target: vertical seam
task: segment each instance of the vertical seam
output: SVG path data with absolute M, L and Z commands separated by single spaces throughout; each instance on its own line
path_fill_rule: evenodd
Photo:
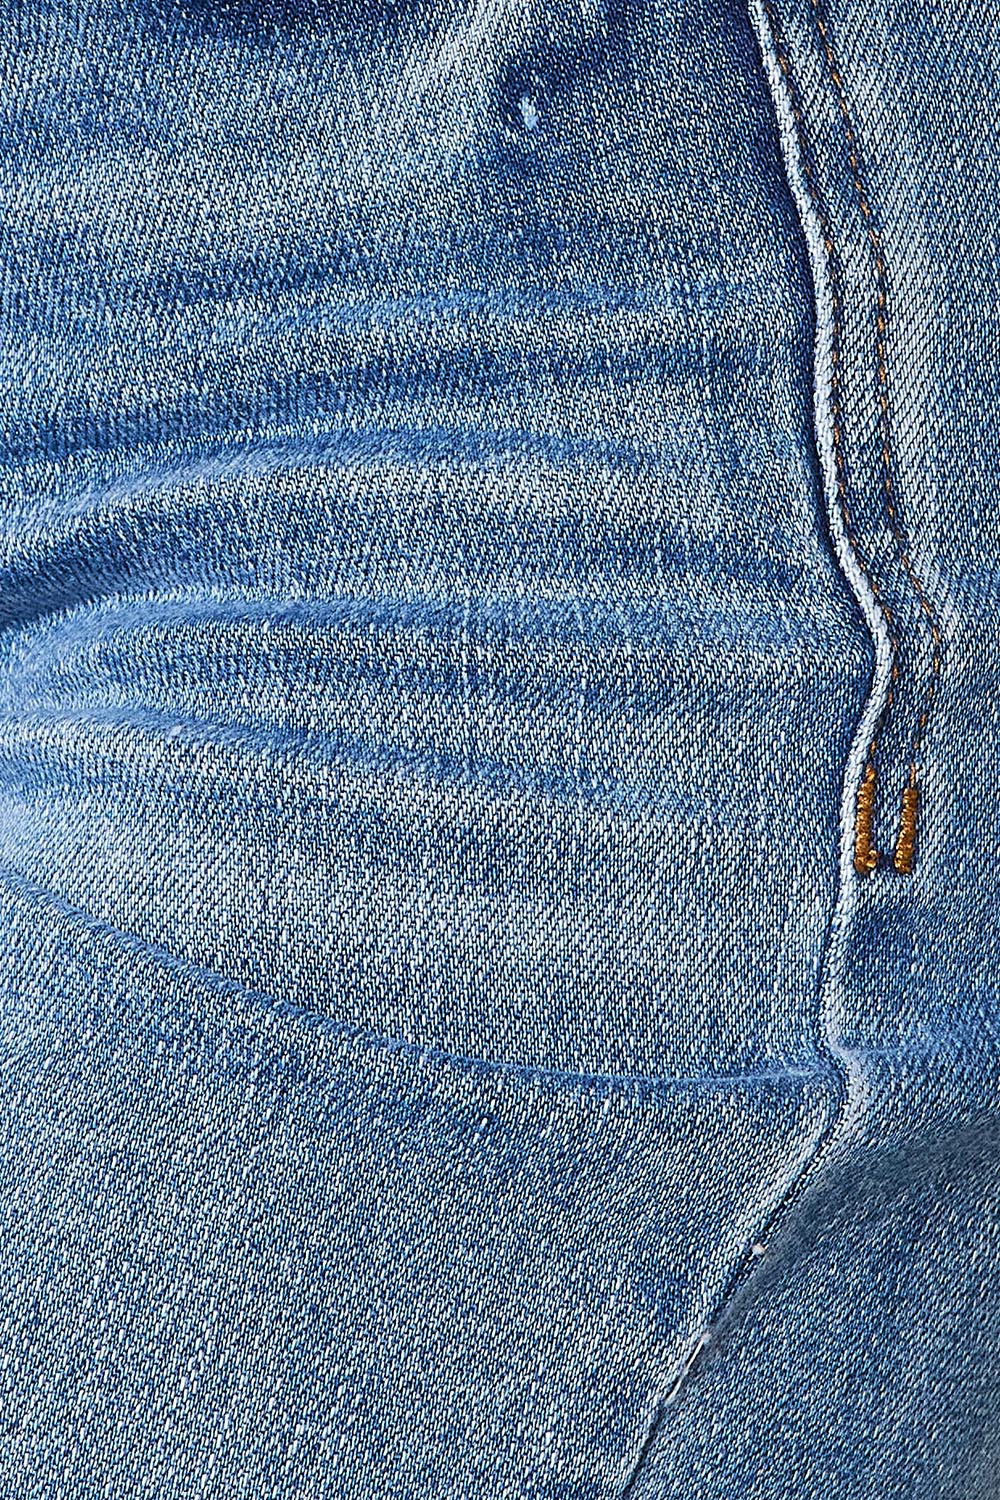
M 900 640 L 893 614 L 880 589 L 871 565 L 858 540 L 848 500 L 848 474 L 843 445 L 843 410 L 840 389 L 843 289 L 840 261 L 829 216 L 819 187 L 818 174 L 812 157 L 800 91 L 790 66 L 779 21 L 770 0 L 762 0 L 776 59 L 786 83 L 791 111 L 795 124 L 803 176 L 817 218 L 827 258 L 832 316 L 832 339 L 830 351 L 830 382 L 831 428 L 837 495 L 846 539 L 884 621 L 890 645 L 890 681 L 872 730 L 862 782 L 856 789 L 854 832 L 854 869 L 860 874 L 869 874 L 877 868 L 881 857 L 874 843 L 874 808 L 878 743 L 894 700 L 895 686 L 900 674 Z
M 751 0 L 751 12 L 775 104 L 792 192 L 803 218 L 806 198 L 814 221 L 805 225 L 819 301 L 821 284 L 832 314 L 819 325 L 832 333 L 826 389 L 829 405 L 822 431 L 832 440 L 829 447 L 820 439 L 820 455 L 827 494 L 838 493 L 831 512 L 840 511 L 840 529 L 835 529 L 835 546 L 876 641 L 876 677 L 844 780 L 843 831 L 840 894 L 826 936 L 816 1020 L 817 1048 L 831 1071 L 831 1097 L 825 1119 L 771 1209 L 763 1214 L 755 1237 L 734 1264 L 720 1294 L 708 1310 L 700 1332 L 680 1360 L 668 1393 L 657 1403 L 643 1445 L 618 1500 L 633 1500 L 643 1482 L 669 1407 L 683 1396 L 704 1351 L 709 1348 L 765 1250 L 765 1242 L 780 1230 L 865 1104 L 864 1076 L 837 1037 L 829 996 L 837 983 L 834 967 L 854 898 L 848 878 L 850 816 L 855 824 L 855 869 L 867 873 L 880 861 L 871 843 L 874 794 L 874 752 L 900 676 L 900 642 L 892 613 L 856 534 L 849 499 L 849 471 L 843 445 L 844 412 L 839 388 L 844 296 L 841 267 L 808 138 L 801 93 L 793 77 L 773 0 Z M 819 426 L 820 374 L 816 374 L 817 430 Z M 860 766 L 868 739 L 868 765 Z M 817 329 L 817 372 L 820 333 Z
M 771 0 L 750 0 L 752 20 L 778 119 L 778 126 L 792 194 L 803 220 L 806 179 L 812 220 L 805 227 L 818 301 L 828 296 L 833 318 L 818 317 L 816 360 L 818 371 L 820 330 L 836 329 L 832 345 L 826 346 L 830 361 L 827 389 L 829 408 L 821 428 L 832 437 L 833 465 L 829 463 L 830 448 L 819 438 L 819 375 L 815 385 L 817 433 L 826 495 L 836 490 L 841 527 L 835 530 L 835 545 L 845 571 L 863 609 L 876 644 L 876 676 L 844 781 L 842 862 L 838 903 L 830 918 L 821 965 L 815 1021 L 817 1051 L 829 1070 L 829 1101 L 816 1134 L 791 1169 L 776 1202 L 762 1214 L 756 1233 L 736 1260 L 717 1297 L 710 1303 L 700 1330 L 679 1361 L 668 1393 L 658 1402 L 637 1459 L 617 1500 L 631 1500 L 639 1493 L 669 1407 L 682 1397 L 705 1349 L 709 1348 L 764 1251 L 764 1244 L 787 1219 L 834 1148 L 839 1135 L 864 1105 L 863 1079 L 835 1035 L 827 997 L 834 984 L 833 967 L 855 892 L 848 878 L 850 814 L 864 819 L 866 799 L 870 815 L 872 783 L 867 767 L 863 780 L 858 764 L 866 735 L 874 745 L 892 697 L 899 648 L 891 615 L 855 535 L 847 499 L 848 479 L 841 432 L 843 417 L 837 386 L 841 302 L 830 223 L 821 199 L 805 135 L 803 111 L 779 37 L 780 29 Z M 856 795 L 854 809 L 850 801 L 852 781 Z M 889 661 L 883 653 L 886 642 L 890 645 Z M 888 681 L 882 667 L 892 665 Z
M 848 476 L 842 443 L 843 412 L 838 389 L 842 300 L 837 253 L 809 147 L 801 96 L 792 74 L 773 0 L 751 0 L 750 10 L 777 116 L 791 190 L 803 220 L 811 209 L 812 223 L 804 222 L 819 304 L 828 298 L 829 319 L 818 308 L 816 405 L 817 437 L 820 425 L 819 332 L 830 333 L 823 428 L 831 443 L 819 442 L 826 492 L 831 499 L 835 488 L 841 526 L 835 537 L 838 553 L 875 637 L 877 652 L 875 681 L 844 781 L 842 862 L 838 901 L 829 923 L 821 969 L 816 1020 L 816 1045 L 830 1069 L 832 1091 L 828 1112 L 807 1154 L 801 1159 L 775 1205 L 763 1216 L 757 1234 L 734 1267 L 699 1336 L 680 1364 L 674 1383 L 654 1418 L 653 1431 L 658 1430 L 664 1409 L 681 1394 L 703 1350 L 711 1343 L 763 1253 L 766 1242 L 785 1222 L 864 1104 L 864 1081 L 851 1054 L 837 1041 L 830 1002 L 836 984 L 835 962 L 843 953 L 843 936 L 856 893 L 849 881 L 850 787 L 854 781 L 855 865 L 857 869 L 859 824 L 863 854 L 866 815 L 869 836 L 875 773 L 871 764 L 860 771 L 867 738 L 870 757 L 893 697 L 899 647 L 892 617 L 856 537 L 847 498 Z M 888 659 L 881 653 L 886 643 L 890 647 Z
M 888 395 L 888 279 L 881 232 L 877 229 L 863 175 L 858 144 L 847 103 L 843 79 L 818 0 L 810 0 L 810 7 L 836 97 L 843 126 L 851 177 L 873 257 L 877 300 L 875 347 L 884 507 L 896 545 L 898 559 L 928 626 L 931 642 L 931 667 L 918 720 L 911 739 L 908 781 L 903 793 L 893 865 L 899 873 L 909 874 L 913 867 L 918 799 L 918 760 L 938 690 L 943 661 L 943 634 L 938 617 L 911 558 L 912 544 L 901 521 L 893 486 L 892 436 Z

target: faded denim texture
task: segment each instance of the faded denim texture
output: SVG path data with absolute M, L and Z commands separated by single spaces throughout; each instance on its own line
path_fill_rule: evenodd
M 360 1500 L 842 1500 L 988 1500 L 1000 1493 L 1000 955 L 1000 427 L 1000 122 L 995 9 L 804 0 L 466 1 L 399 0 L 0 0 L 2 449 L 0 524 L 0 1359 L 0 1495 L 16 1500 Z

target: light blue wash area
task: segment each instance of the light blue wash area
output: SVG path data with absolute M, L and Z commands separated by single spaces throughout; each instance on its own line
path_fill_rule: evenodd
M 756 0 L 1 0 L 0 1055 L 0 1500 L 996 1500 L 1000 1487 L 1000 17 L 986 3 Z

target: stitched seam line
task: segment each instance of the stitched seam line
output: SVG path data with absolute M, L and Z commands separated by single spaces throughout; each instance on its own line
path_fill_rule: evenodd
M 619 1097 L 642 1104 L 675 1098 L 678 1093 L 725 1092 L 735 1089 L 796 1087 L 800 1090 L 817 1087 L 823 1076 L 818 1068 L 779 1067 L 757 1073 L 696 1075 L 593 1073 L 459 1053 L 429 1042 L 409 1041 L 272 994 L 180 956 L 160 944 L 122 929 L 65 899 L 58 892 L 35 884 L 13 868 L 0 863 L 0 922 L 4 919 L 2 896 L 5 890 L 16 915 L 24 919 L 23 931 L 50 932 L 87 952 L 97 952 L 120 972 L 125 964 L 133 976 L 137 964 L 184 987 L 239 1008 L 227 1010 L 227 1020 L 237 1027 L 256 1026 L 271 1040 L 313 1041 L 326 1048 L 320 1061 L 323 1066 L 342 1048 L 368 1054 L 393 1055 L 460 1075 L 469 1074 L 514 1082 L 567 1097 Z M 136 1025 L 149 1025 L 141 1016 Z
M 842 342 L 843 280 L 830 218 L 820 190 L 817 170 L 812 157 L 801 95 L 791 69 L 779 22 L 770 0 L 763 0 L 776 60 L 784 78 L 795 125 L 803 176 L 819 226 L 827 259 L 833 327 L 830 354 L 830 381 L 831 427 L 837 495 L 845 537 L 885 623 L 891 651 L 890 682 L 873 729 L 868 749 L 868 762 L 856 794 L 854 866 L 859 874 L 869 874 L 877 867 L 880 857 L 873 840 L 874 804 L 878 743 L 894 699 L 895 685 L 899 677 L 900 642 L 892 612 L 879 587 L 871 565 L 858 540 L 848 500 L 848 473 L 843 444 L 844 417 L 840 389 Z
M 939 620 L 910 556 L 911 546 L 894 497 L 891 424 L 889 416 L 887 331 L 888 280 L 881 234 L 875 223 L 861 165 L 860 153 L 847 102 L 843 80 L 820 8 L 819 0 L 810 0 L 811 10 L 833 87 L 844 129 L 848 163 L 859 208 L 873 256 L 877 300 L 875 347 L 884 507 L 897 549 L 898 559 L 927 624 L 931 642 L 931 666 L 918 721 L 911 740 L 909 778 L 903 793 L 894 863 L 897 870 L 906 874 L 912 869 L 916 824 L 918 759 L 938 689 L 943 660 L 943 636 Z
M 668 1408 L 681 1397 L 704 1349 L 710 1345 L 758 1261 L 763 1242 L 773 1235 L 799 1202 L 816 1172 L 826 1159 L 848 1115 L 850 1076 L 842 1055 L 832 1043 L 824 1024 L 823 981 L 821 985 L 817 1019 L 817 1047 L 829 1070 L 830 1096 L 827 1112 L 807 1152 L 799 1160 L 775 1203 L 765 1214 L 749 1246 L 738 1259 L 680 1363 L 668 1393 L 659 1401 L 637 1461 L 618 1500 L 632 1500 L 639 1491 Z M 772 96 L 778 92 L 779 82 L 773 75 L 772 64 L 781 68 L 785 104 L 794 117 L 797 176 L 804 180 L 804 126 L 797 93 L 794 97 L 787 59 L 779 63 L 779 26 L 770 0 L 753 0 L 751 9 Z M 846 466 L 840 444 L 838 418 L 836 477 L 844 540 L 848 540 L 848 552 L 883 619 L 888 634 L 891 619 L 855 539 L 846 499 Z M 825 212 L 821 212 L 814 175 L 810 169 L 809 196 L 826 255 L 823 271 L 827 290 L 832 290 L 832 242 Z M 785 126 L 781 110 L 782 147 L 785 151 Z M 885 696 L 879 711 L 879 723 L 886 710 Z M 831 384 L 830 412 L 835 411 Z M 840 305 L 831 297 L 831 309 Z M 891 680 L 884 695 L 890 696 Z

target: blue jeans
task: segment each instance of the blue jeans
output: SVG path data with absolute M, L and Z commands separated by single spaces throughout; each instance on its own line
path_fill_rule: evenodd
M 981 3 L 877 7 L 872 0 L 495 0 L 0 0 L 2 443 L 0 533 L 0 1373 L 3 1500 L 856 1500 L 990 1500 L 1000 1493 L 1000 876 L 1000 241 L 1000 98 L 995 10 Z

